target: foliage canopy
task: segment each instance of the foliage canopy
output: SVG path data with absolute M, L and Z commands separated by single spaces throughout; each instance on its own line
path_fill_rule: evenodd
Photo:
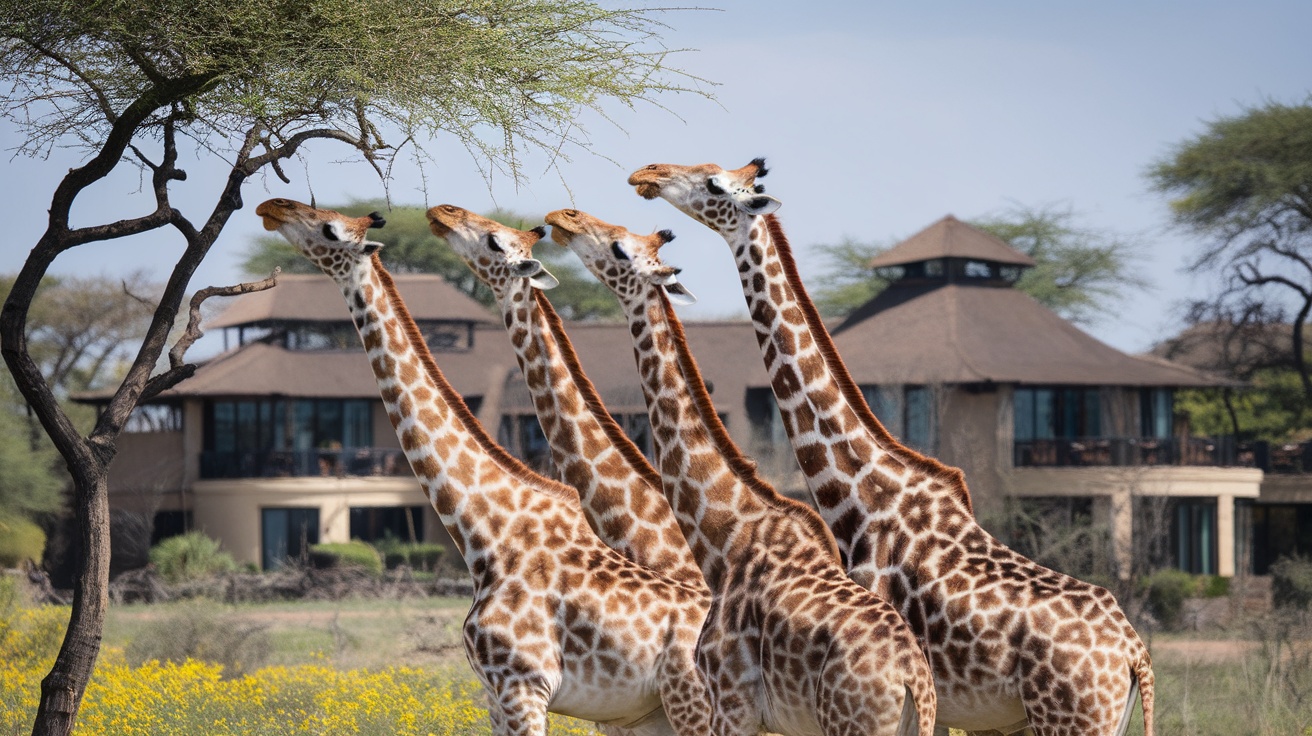
M 367 144 L 366 157 L 388 156 L 405 142 L 452 134 L 485 163 L 517 172 L 517 158 L 524 145 L 556 151 L 576 140 L 578 111 L 612 97 L 630 105 L 659 92 L 688 90 L 695 81 L 664 66 L 668 50 L 651 42 L 662 27 L 652 10 L 605 9 L 585 0 L 482 0 L 474 4 L 444 0 L 310 0 L 272 3 L 261 0 L 103 0 L 89 3 L 66 0 L 0 0 L 0 72 L 14 83 L 3 112 L 27 132 L 28 153 L 76 142 L 96 150 L 125 109 L 137 104 L 153 106 L 143 129 L 158 128 L 173 114 L 180 130 L 203 146 L 222 146 L 232 134 L 246 135 L 253 120 L 261 125 L 256 139 L 272 146 L 314 130 L 344 131 Z
M 1192 268 L 1197 272 L 1211 272 L 1220 276 L 1219 287 L 1190 306 L 1191 313 L 1212 321 L 1231 323 L 1238 329 L 1254 322 L 1285 329 L 1288 361 L 1301 381 L 1304 407 L 1312 406 L 1312 374 L 1306 354 L 1304 329 L 1312 310 L 1312 98 L 1300 104 L 1291 105 L 1270 101 L 1243 109 L 1239 114 L 1212 120 L 1201 134 L 1181 143 L 1149 169 L 1147 176 L 1154 189 L 1170 197 L 1171 215 L 1178 226 L 1204 239 Z

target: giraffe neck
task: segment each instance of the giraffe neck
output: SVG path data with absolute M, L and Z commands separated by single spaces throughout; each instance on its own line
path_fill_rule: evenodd
M 489 554 L 499 544 L 505 544 L 504 531 L 488 521 L 508 504 L 501 498 L 488 499 L 512 487 L 533 484 L 535 476 L 489 437 L 462 399 L 437 368 L 391 278 L 375 255 L 338 281 L 371 364 L 386 411 L 415 474 L 472 572 L 487 568 Z M 551 484 L 536 484 L 543 492 L 568 502 L 573 494 Z
M 959 470 L 949 468 L 900 444 L 873 415 L 838 353 L 798 275 L 791 248 L 775 215 L 766 215 L 724 236 L 734 252 L 744 293 L 784 425 L 819 510 L 837 534 L 841 548 L 850 542 L 840 530 L 845 512 L 854 504 L 863 509 L 886 508 L 908 485 L 931 485 L 942 501 L 970 515 L 970 502 Z
M 836 563 L 839 555 L 821 521 L 803 505 L 781 497 L 756 474 L 755 465 L 737 449 L 716 412 L 703 379 L 688 347 L 682 326 L 660 287 L 643 288 L 625 307 L 653 433 L 665 493 L 710 589 L 718 590 L 730 569 L 743 567 L 755 558 L 751 540 L 756 539 L 755 527 L 780 514 L 798 517 L 803 524 L 795 527 L 813 545 L 817 540 Z
M 589 523 L 602 541 L 640 566 L 661 572 L 667 577 L 703 587 L 703 578 L 666 500 L 661 496 L 661 477 L 606 410 L 594 385 L 586 376 L 559 317 L 545 295 L 524 279 L 514 279 L 500 304 L 511 341 L 562 481 L 578 489 Z

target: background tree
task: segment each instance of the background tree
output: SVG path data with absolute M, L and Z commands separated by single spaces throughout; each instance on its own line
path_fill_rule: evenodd
M 384 201 L 367 200 L 329 208 L 354 216 L 380 211 L 386 213 L 387 226 L 370 235 L 385 246 L 379 253 L 385 265 L 394 272 L 433 273 L 490 308 L 496 303 L 493 294 L 443 240 L 432 235 L 423 207 L 405 206 L 388 208 Z M 622 316 L 621 307 L 607 289 L 588 274 L 573 255 L 549 242 L 543 242 L 533 252 L 561 282 L 549 292 L 553 305 L 568 320 L 617 319 Z M 251 276 L 267 274 L 276 266 L 289 273 L 318 273 L 317 269 L 281 237 L 259 237 L 248 248 L 242 269 Z M 531 217 L 498 209 L 484 216 L 516 229 L 527 229 L 543 224 L 542 217 Z
M 607 98 L 630 104 L 659 92 L 681 89 L 681 79 L 664 65 L 666 50 L 652 42 L 660 25 L 650 10 L 604 9 L 583 0 L 489 0 L 473 5 L 436 0 L 309 0 L 275 3 L 253 0 L 70 3 L 65 0 L 0 0 L 0 70 L 7 82 L 2 113 L 26 135 L 20 152 L 41 156 L 55 146 L 81 149 L 87 159 L 67 173 L 53 192 L 46 228 L 17 275 L 0 315 L 0 349 L 17 386 L 69 469 L 84 553 L 67 634 L 50 674 L 44 679 L 33 734 L 69 734 L 99 649 L 107 598 L 109 550 L 106 479 L 118 436 L 137 403 L 181 382 L 195 371 L 182 354 L 171 355 L 168 369 L 154 373 L 192 276 L 234 211 L 242 207 L 242 185 L 267 167 L 288 182 L 281 164 L 314 140 L 333 140 L 344 144 L 384 174 L 403 148 L 424 159 L 422 142 L 440 133 L 459 139 L 486 170 L 499 169 L 517 177 L 519 157 L 527 147 L 559 152 L 576 141 L 580 108 L 599 108 Z M 168 228 L 183 244 L 124 377 L 88 435 L 78 432 L 31 352 L 27 326 L 36 292 L 55 258 L 77 247 Z M 111 222 L 74 227 L 69 214 L 80 195 L 123 163 L 140 168 L 153 205 Z M 178 164 L 180 153 L 221 161 L 227 169 L 208 208 L 184 214 L 170 199 L 172 184 L 187 177 Z
M 1312 378 L 1305 346 L 1305 326 L 1312 309 L 1312 98 L 1299 105 L 1287 105 L 1270 101 L 1209 122 L 1204 132 L 1181 143 L 1149 169 L 1147 176 L 1154 189 L 1168 196 L 1175 224 L 1205 241 L 1189 269 L 1196 273 L 1211 273 L 1219 277 L 1219 289 L 1192 312 L 1223 314 L 1260 308 L 1268 325 L 1283 324 L 1288 344 L 1287 357 L 1301 384 L 1304 408 L 1312 402 Z
M 974 220 L 969 223 L 1002 239 L 1033 258 L 1038 266 L 1028 269 L 1016 286 L 1065 318 L 1078 322 L 1089 322 L 1126 290 L 1149 287 L 1148 281 L 1134 270 L 1137 245 L 1131 240 L 1108 231 L 1078 225 L 1074 211 L 1068 206 L 1047 205 L 1034 207 L 1018 205 L 1007 211 Z M 867 263 L 892 245 L 845 240 L 839 243 L 814 246 L 824 259 L 825 269 L 812 293 L 824 316 L 842 317 L 881 292 L 889 283 L 872 272 Z

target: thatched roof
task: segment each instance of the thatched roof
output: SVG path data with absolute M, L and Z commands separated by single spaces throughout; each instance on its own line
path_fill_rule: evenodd
M 860 384 L 933 383 L 959 384 L 985 382 L 1060 385 L 1100 385 L 1181 387 L 1223 385 L 1229 382 L 1189 367 L 1154 358 L 1129 355 L 1100 342 L 1020 291 L 995 286 L 960 284 L 893 285 L 854 312 L 834 332 L 835 342 L 855 380 Z

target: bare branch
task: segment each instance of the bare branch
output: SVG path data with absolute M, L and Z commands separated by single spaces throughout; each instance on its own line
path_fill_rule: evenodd
M 200 309 L 202 303 L 207 299 L 214 296 L 234 296 L 266 290 L 274 287 L 281 272 L 280 267 L 276 267 L 270 277 L 257 282 L 247 282 L 225 287 L 208 287 L 197 291 L 190 301 L 188 326 L 169 353 L 170 367 L 174 369 L 182 366 L 185 354 L 192 344 L 204 334 L 200 327 L 201 314 Z

